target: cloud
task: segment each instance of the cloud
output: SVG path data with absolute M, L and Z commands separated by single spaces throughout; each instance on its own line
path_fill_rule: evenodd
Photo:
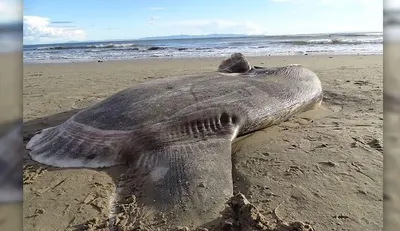
M 74 22 L 71 21 L 51 21 L 52 24 L 70 24 Z
M 76 28 L 76 26 L 72 25 L 60 25 L 56 27 L 63 28 Z
M 24 41 L 32 42 L 36 43 L 57 42 L 64 42 L 73 40 L 74 41 L 84 40 L 86 37 L 86 33 L 82 30 L 74 28 L 68 28 L 57 26 L 53 26 L 48 18 L 37 16 L 24 16 L 23 19 L 24 34 L 23 37 Z
M 223 20 L 217 19 L 219 20 L 194 20 L 176 21 L 162 22 L 156 23 L 153 21 L 154 26 L 166 27 L 170 27 L 174 30 L 176 34 L 212 34 L 216 33 L 223 34 L 227 33 L 240 34 L 249 34 L 254 35 L 259 34 L 263 34 L 264 32 L 263 28 L 259 25 L 251 21 L 243 21 Z
M 16 0 L 1 0 L 0 3 L 0 23 L 5 23 L 10 22 L 21 21 L 20 16 L 21 18 L 22 13 L 22 9 L 21 2 Z

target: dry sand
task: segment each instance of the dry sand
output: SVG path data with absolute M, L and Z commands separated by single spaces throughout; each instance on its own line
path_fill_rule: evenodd
M 316 72 L 322 81 L 325 94 L 322 107 L 295 117 L 284 123 L 236 140 L 233 146 L 234 179 L 235 191 L 243 193 L 260 211 L 268 221 L 276 223 L 277 219 L 270 215 L 274 213 L 285 222 L 300 221 L 309 223 L 317 230 L 383 230 L 383 146 L 382 142 L 383 122 L 382 94 L 383 90 L 383 56 L 298 56 L 294 57 L 262 57 L 248 58 L 253 65 L 264 66 L 280 66 L 288 64 L 302 64 Z M 24 142 L 37 130 L 63 122 L 79 109 L 101 100 L 117 91 L 151 79 L 190 74 L 216 70 L 221 59 L 196 59 L 115 61 L 96 63 L 24 65 Z M 81 169 L 57 169 L 34 163 L 25 155 L 24 172 L 24 230 L 51 231 L 82 228 L 102 220 L 108 213 L 108 198 L 115 186 L 114 181 L 126 169 L 121 166 L 99 170 Z

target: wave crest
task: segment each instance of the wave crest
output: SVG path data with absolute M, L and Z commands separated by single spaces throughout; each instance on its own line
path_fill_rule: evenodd
M 296 45 L 301 45 L 320 44 L 347 44 L 351 45 L 362 44 L 382 44 L 384 39 L 380 38 L 358 39 L 342 39 L 336 38 L 338 39 L 320 39 L 300 40 L 290 40 L 278 41 L 275 43 L 284 43 Z

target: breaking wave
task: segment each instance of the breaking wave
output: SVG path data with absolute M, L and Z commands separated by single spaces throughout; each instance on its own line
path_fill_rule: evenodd
M 46 44 L 24 45 L 23 49 L 24 61 L 33 61 L 50 60 L 51 62 L 59 60 L 115 60 L 124 59 L 157 57 L 161 58 L 166 57 L 219 57 L 230 54 L 233 52 L 241 52 L 247 55 L 261 56 L 278 55 L 347 54 L 382 54 L 383 33 L 342 33 L 340 34 L 324 34 L 294 35 L 266 36 L 233 37 L 225 38 L 179 39 L 165 39 L 118 41 L 88 42 L 56 44 Z
M 283 43 L 295 45 L 300 45 L 321 44 L 347 44 L 351 45 L 364 44 L 383 44 L 383 38 L 370 38 L 368 39 L 319 39 L 299 40 L 291 40 L 277 41 L 274 43 Z

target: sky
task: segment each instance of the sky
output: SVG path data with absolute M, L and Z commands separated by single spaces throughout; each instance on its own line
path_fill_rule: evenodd
M 125 40 L 145 37 L 187 34 L 191 35 L 218 34 L 278 35 L 287 34 L 327 33 L 342 32 L 382 32 L 382 0 L 229 0 L 190 0 L 148 0 L 144 1 L 122 0 L 111 1 L 107 0 L 25 0 L 23 6 L 24 44 L 52 43 L 75 41 Z M 387 0 L 385 7 L 400 7 L 397 0 Z M 0 5 L 0 15 L 5 12 L 5 7 Z M 15 0 L 0 0 L 2 2 L 19 2 Z

